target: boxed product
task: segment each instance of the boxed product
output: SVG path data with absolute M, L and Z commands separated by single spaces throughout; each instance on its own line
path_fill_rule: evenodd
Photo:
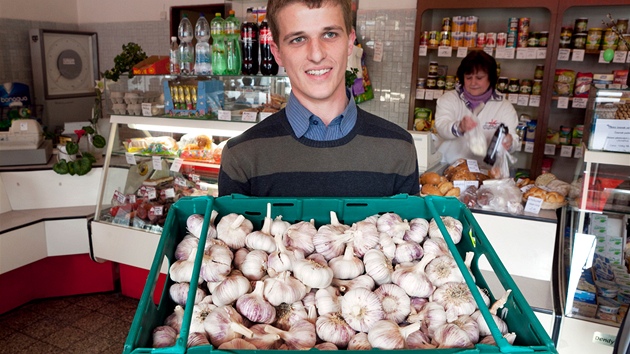
M 597 312 L 598 305 L 595 302 L 595 304 L 578 301 L 574 301 L 573 304 L 573 312 L 576 314 L 586 317 L 595 317 Z
M 170 64 L 170 60 L 169 56 L 156 56 L 154 55 L 140 62 L 133 66 L 133 75 L 167 75 L 170 73 L 169 68 Z
M 566 69 L 556 69 L 553 90 L 553 94 L 557 96 L 571 96 L 574 90 L 575 80 L 576 76 L 575 71 Z
M 585 73 L 579 72 L 576 76 L 575 86 L 573 91 L 575 97 L 588 97 L 592 82 L 593 82 L 593 73 Z
M 166 114 L 173 116 L 209 118 L 216 118 L 218 115 L 218 111 L 224 107 L 224 85 L 223 81 L 215 79 L 206 80 L 186 79 L 181 80 L 163 81 L 164 97 L 164 109 Z

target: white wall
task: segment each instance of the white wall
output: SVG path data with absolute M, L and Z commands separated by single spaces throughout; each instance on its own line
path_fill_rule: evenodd
M 0 0 L 0 18 L 20 19 L 36 21 L 45 21 L 61 23 L 68 23 L 77 24 L 79 20 L 77 9 L 77 0 Z
M 368 10 L 385 9 L 389 10 L 406 9 L 416 9 L 417 1 L 415 0 L 398 0 L 394 1 L 390 0 L 359 0 L 359 10 Z

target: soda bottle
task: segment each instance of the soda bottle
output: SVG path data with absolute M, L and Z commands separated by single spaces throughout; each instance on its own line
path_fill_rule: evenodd
M 239 75 L 241 70 L 241 59 L 240 36 L 240 24 L 238 20 L 235 16 L 235 11 L 230 9 L 228 18 L 225 20 L 226 38 L 226 50 L 227 64 L 226 73 L 229 75 Z
M 180 74 L 179 55 L 179 47 L 176 36 L 172 36 L 171 38 L 170 47 L 170 61 L 169 70 L 171 74 L 176 75 Z
M 196 75 L 209 75 L 211 71 L 210 57 L 211 59 L 210 46 L 208 42 L 210 35 L 210 26 L 202 12 L 196 23 L 195 28 L 195 35 L 197 42 L 195 49 L 195 65 L 194 70 Z
M 259 29 L 260 47 L 261 60 L 260 61 L 260 70 L 263 75 L 277 75 L 279 68 L 271 51 L 271 44 L 273 41 L 272 35 L 268 24 L 266 19 L 264 19 L 261 24 Z
M 225 25 L 220 13 L 216 13 L 210 24 L 211 30 L 211 35 L 213 40 L 212 49 L 212 71 L 214 75 L 225 75 L 227 68 L 227 61 L 225 47 Z
M 178 35 L 180 42 L 179 48 L 180 58 L 180 70 L 181 74 L 185 75 L 189 75 L 193 73 L 194 53 L 194 49 L 192 45 L 193 33 L 193 28 L 191 23 L 187 16 L 184 14 L 182 19 L 178 27 Z
M 247 14 L 246 21 L 242 24 L 240 33 L 241 37 L 241 46 L 242 63 L 241 70 L 243 75 L 257 75 L 259 70 L 258 51 L 259 51 L 258 38 L 258 27 L 255 21 L 252 8 L 247 8 Z

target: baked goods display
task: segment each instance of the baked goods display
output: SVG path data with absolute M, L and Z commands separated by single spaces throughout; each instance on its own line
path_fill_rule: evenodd
M 444 173 L 444 177 L 449 181 L 479 181 L 480 183 L 490 178 L 488 175 L 480 172 L 471 172 L 465 159 L 459 159 L 445 169 Z
M 554 175 L 550 173 L 546 173 L 539 176 L 533 184 L 528 184 L 521 187 L 523 194 L 523 202 L 527 202 L 528 197 L 536 197 L 542 199 L 543 201 L 541 209 L 556 209 L 566 204 L 566 197 L 571 190 L 571 185 L 568 183 L 560 180 Z
M 453 196 L 458 198 L 460 194 L 460 187 L 454 187 L 453 183 L 447 180 L 445 177 L 441 176 L 435 172 L 424 172 L 420 177 L 420 183 L 422 186 L 421 191 L 421 195 Z

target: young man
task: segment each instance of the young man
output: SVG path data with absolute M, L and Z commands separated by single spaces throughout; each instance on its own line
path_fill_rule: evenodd
M 223 151 L 219 181 L 219 196 L 237 193 L 253 196 L 334 196 L 338 197 L 357 196 L 386 196 L 404 193 L 414 195 L 419 193 L 417 160 L 413 140 L 408 132 L 392 123 L 368 113 L 357 107 L 351 94 L 344 84 L 348 57 L 352 52 L 355 35 L 351 22 L 350 0 L 268 0 L 267 17 L 274 40 L 272 51 L 278 64 L 284 67 L 290 79 L 292 90 L 286 108 L 271 116 L 227 143 Z

